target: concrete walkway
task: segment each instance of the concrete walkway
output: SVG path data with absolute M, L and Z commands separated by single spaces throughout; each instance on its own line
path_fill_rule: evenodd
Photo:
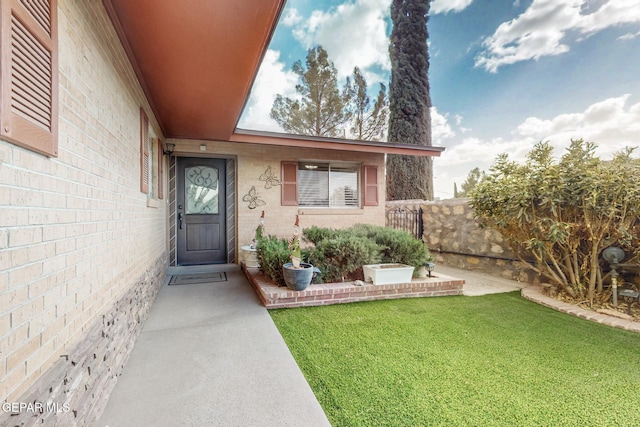
M 329 422 L 265 308 L 260 303 L 253 289 L 239 267 L 234 265 L 224 267 L 228 281 L 198 284 L 162 286 L 147 321 L 101 418 L 96 425 L 100 427 L 225 426 L 329 426 Z M 190 268 L 189 273 L 212 271 L 210 268 Z
M 464 279 L 465 283 L 463 287 L 463 295 L 468 296 L 478 296 L 497 293 L 503 293 L 507 292 L 518 291 L 528 286 L 528 283 L 513 281 L 515 280 L 505 279 L 479 272 L 440 265 L 437 265 L 435 271 L 450 276 Z

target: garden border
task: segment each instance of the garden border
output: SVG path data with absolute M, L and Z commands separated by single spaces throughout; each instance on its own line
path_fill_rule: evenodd
M 542 286 L 538 285 L 529 285 L 521 290 L 521 295 L 526 299 L 564 313 L 602 324 L 617 328 L 628 330 L 633 332 L 640 333 L 640 322 L 629 320 L 600 312 L 587 309 L 568 303 L 561 301 L 549 296 L 544 295 Z
M 368 283 L 358 286 L 352 282 L 313 284 L 303 291 L 293 291 L 285 287 L 281 287 L 267 278 L 256 268 L 249 268 L 242 264 L 242 269 L 254 288 L 263 305 L 268 309 L 315 306 L 388 299 L 443 296 L 462 295 L 464 280 L 442 274 L 429 278 L 414 278 L 411 282 L 385 285 L 373 285 Z

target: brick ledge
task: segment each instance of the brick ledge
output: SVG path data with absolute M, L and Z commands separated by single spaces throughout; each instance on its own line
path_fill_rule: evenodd
M 357 286 L 352 282 L 313 284 L 303 291 L 293 291 L 285 287 L 280 287 L 267 278 L 256 268 L 249 268 L 242 264 L 242 269 L 254 288 L 263 305 L 268 309 L 326 305 L 386 299 L 462 295 L 464 280 L 438 273 L 438 277 L 414 279 L 407 283 L 380 285 L 365 284 L 361 286 Z
M 543 294 L 543 290 L 542 286 L 536 285 L 531 285 L 521 290 L 521 295 L 525 298 L 529 300 L 556 310 L 562 312 L 595 322 L 618 328 L 640 333 L 640 322 L 624 319 L 590 310 L 568 303 L 556 299 Z

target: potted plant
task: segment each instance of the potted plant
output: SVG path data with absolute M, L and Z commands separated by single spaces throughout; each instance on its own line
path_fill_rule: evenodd
M 256 247 L 259 240 L 263 238 L 264 232 L 265 215 L 265 211 L 263 210 L 259 219 L 259 224 L 255 231 L 255 233 L 254 238 L 252 243 L 252 247 Z
M 297 214 L 292 237 L 289 239 L 288 248 L 290 252 L 290 258 L 292 262 L 283 264 L 283 275 L 287 287 L 293 290 L 301 291 L 307 288 L 319 270 L 309 263 L 302 262 L 300 242 L 300 235 L 299 218 Z

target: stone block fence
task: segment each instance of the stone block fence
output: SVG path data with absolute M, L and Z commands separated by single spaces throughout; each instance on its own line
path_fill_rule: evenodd
M 539 283 L 539 276 L 531 270 L 524 267 L 510 248 L 508 243 L 500 233 L 489 229 L 481 228 L 479 224 L 474 218 L 473 210 L 469 204 L 469 199 L 448 199 L 435 201 L 412 200 L 387 202 L 387 209 L 393 209 L 416 210 L 422 207 L 423 240 L 435 258 L 437 264 L 477 271 L 508 279 L 531 283 Z

